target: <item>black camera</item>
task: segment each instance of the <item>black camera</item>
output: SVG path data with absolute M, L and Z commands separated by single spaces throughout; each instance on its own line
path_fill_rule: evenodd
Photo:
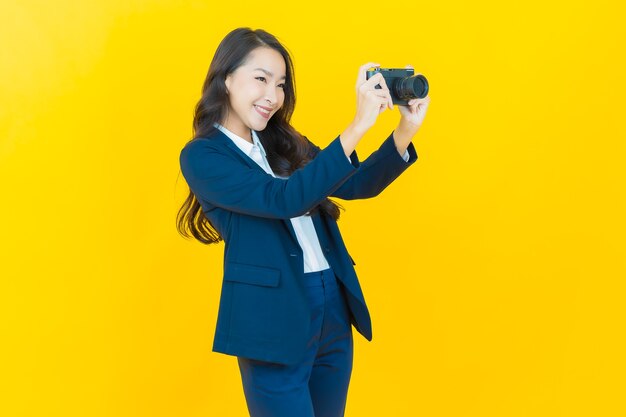
M 393 104 L 404 105 L 408 105 L 409 100 L 417 98 L 423 98 L 427 96 L 429 87 L 427 80 L 422 74 L 414 75 L 414 68 L 384 68 L 374 67 L 375 69 L 366 70 L 366 79 L 367 79 L 379 72 L 382 74 L 386 84 L 389 89 Z M 379 83 L 375 88 L 382 89 Z

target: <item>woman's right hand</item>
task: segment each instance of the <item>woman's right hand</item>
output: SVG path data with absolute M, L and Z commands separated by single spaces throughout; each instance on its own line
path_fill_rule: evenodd
M 358 143 L 364 135 L 374 124 L 379 114 L 388 109 L 393 109 L 393 102 L 389 90 L 381 73 L 376 74 L 366 81 L 366 70 L 371 67 L 380 67 L 380 65 L 375 63 L 366 63 L 360 67 L 356 84 L 357 98 L 357 107 L 356 114 L 351 124 L 341 133 L 340 138 L 345 154 L 349 158 Z M 379 84 L 383 87 L 379 90 L 374 87 Z
M 363 132 L 369 130 L 375 123 L 379 114 L 388 109 L 393 109 L 393 102 L 389 90 L 381 73 L 377 73 L 366 81 L 366 72 L 369 67 L 380 67 L 380 64 L 370 63 L 363 64 L 359 69 L 356 85 L 357 99 L 357 108 L 354 123 L 358 128 L 363 130 Z M 379 83 L 382 89 L 375 88 Z

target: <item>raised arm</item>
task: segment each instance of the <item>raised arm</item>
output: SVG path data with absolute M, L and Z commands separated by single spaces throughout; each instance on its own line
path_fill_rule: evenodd
M 357 160 L 348 161 L 339 135 L 307 165 L 295 171 L 286 179 L 272 177 L 261 170 L 243 164 L 237 159 L 225 153 L 208 139 L 200 138 L 189 142 L 180 152 L 180 165 L 183 176 L 196 198 L 225 209 L 250 215 L 272 218 L 291 218 L 303 215 L 327 197 L 349 178 L 357 172 L 360 164 Z
M 409 155 L 408 161 L 405 161 L 399 153 L 395 145 L 392 132 L 376 151 L 373 152 L 368 158 L 361 162 L 359 169 L 355 174 L 351 176 L 329 195 L 347 200 L 371 198 L 379 194 L 404 171 L 416 161 L 418 157 L 412 141 L 407 148 Z M 321 149 L 313 143 L 307 138 L 314 151 L 318 156 Z M 359 162 L 356 151 L 354 151 L 351 156 L 352 163 Z

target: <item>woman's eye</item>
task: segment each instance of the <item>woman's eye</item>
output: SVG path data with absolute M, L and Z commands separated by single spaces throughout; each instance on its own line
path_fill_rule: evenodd
M 257 79 L 265 81 L 265 77 L 260 76 L 258 77 L 254 77 Z M 280 84 L 279 87 L 281 87 L 283 89 L 285 88 L 285 84 Z

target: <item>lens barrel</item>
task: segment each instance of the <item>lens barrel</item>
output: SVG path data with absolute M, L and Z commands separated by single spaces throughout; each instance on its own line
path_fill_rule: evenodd
M 416 98 L 423 98 L 427 96 L 428 92 L 428 83 L 426 78 L 423 75 L 419 74 L 414 76 L 405 77 L 397 81 L 394 86 L 396 95 L 402 100 L 408 100 Z

